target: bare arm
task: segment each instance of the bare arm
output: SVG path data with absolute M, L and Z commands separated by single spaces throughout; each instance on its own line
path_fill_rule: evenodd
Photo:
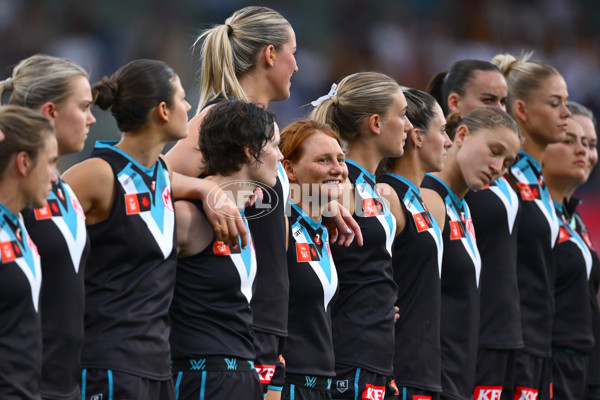
M 386 202 L 392 214 L 396 220 L 397 226 L 396 233 L 397 237 L 403 230 L 405 226 L 406 222 L 406 216 L 405 211 L 395 190 L 389 185 L 385 183 L 378 183 L 377 185 L 380 194 Z
M 243 249 L 247 243 L 247 231 L 243 220 L 238 209 L 231 199 L 212 181 L 205 179 L 193 178 L 174 172 L 172 174 L 172 191 L 174 200 L 185 199 L 198 199 L 202 201 L 204 205 L 204 210 L 207 217 L 214 230 L 218 240 L 228 243 L 237 243 L 239 235 Z
M 446 214 L 446 208 L 445 204 L 443 200 L 439 194 L 433 190 L 425 188 L 421 188 L 421 197 L 425 203 L 429 211 L 438 224 L 441 232 L 443 232 L 445 224 Z
M 199 253 L 209 245 L 212 240 L 213 232 L 210 224 L 202 212 L 191 202 L 181 200 L 175 202 L 175 208 L 176 224 L 178 247 L 178 257 L 187 257 Z
M 111 166 L 105 161 L 98 158 L 90 158 L 75 165 L 66 171 L 61 177 L 72 188 L 80 203 L 86 216 L 86 225 L 92 225 L 106 220 L 109 216 L 114 201 L 115 191 L 115 179 Z

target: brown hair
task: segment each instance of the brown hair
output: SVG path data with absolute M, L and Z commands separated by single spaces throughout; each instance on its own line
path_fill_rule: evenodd
M 4 134 L 5 138 L 0 144 L 0 180 L 2 179 L 6 168 L 12 155 L 21 152 L 26 152 L 32 159 L 37 160 L 38 154 L 45 144 L 45 136 L 54 135 L 54 129 L 50 121 L 37 112 L 25 107 L 10 105 L 5 106 L 0 106 L 0 129 Z

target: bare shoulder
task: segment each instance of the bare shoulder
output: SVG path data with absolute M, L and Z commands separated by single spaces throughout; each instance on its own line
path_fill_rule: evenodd
M 199 150 L 198 143 L 200 135 L 200 130 L 202 122 L 208 112 L 213 106 L 213 105 L 207 107 L 200 113 L 193 117 L 188 123 L 188 136 L 180 140 L 166 153 L 165 158 L 173 170 L 188 176 L 198 176 L 204 168 L 204 165 L 201 152 Z
M 389 184 L 385 183 L 377 183 L 378 192 L 386 202 L 386 204 L 395 218 L 397 223 L 396 235 L 398 235 L 404 228 L 406 221 L 406 216 L 403 208 L 399 198 L 396 192 Z
M 425 188 L 420 188 L 421 197 L 428 209 L 431 214 L 435 219 L 439 226 L 441 230 L 443 230 L 446 216 L 446 207 L 444 201 L 440 195 L 435 191 L 431 189 Z
M 72 188 L 80 203 L 86 215 L 86 223 L 89 225 L 102 221 L 108 217 L 113 202 L 115 187 L 115 179 L 113 171 L 110 165 L 105 160 L 98 158 L 89 158 L 73 166 L 62 174 L 61 178 Z

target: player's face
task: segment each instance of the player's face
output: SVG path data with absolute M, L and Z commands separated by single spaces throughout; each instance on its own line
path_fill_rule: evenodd
M 413 127 L 406 114 L 408 105 L 402 90 L 399 88 L 393 97 L 393 102 L 382 119 L 381 123 L 380 134 L 378 138 L 381 144 L 382 153 L 386 157 L 401 157 L 404 153 L 404 147 L 407 136 L 407 132 L 411 130 Z
M 446 120 L 440 106 L 436 104 L 436 115 L 430 123 L 427 131 L 422 134 L 422 139 L 423 141 L 420 150 L 421 159 L 425 165 L 426 172 L 433 172 L 442 171 L 446 157 L 447 150 L 453 145 L 447 134 L 445 129 L 446 125 Z
M 186 100 L 186 94 L 180 82 L 180 79 L 176 74 L 171 81 L 175 90 L 173 97 L 173 103 L 170 109 L 171 113 L 171 117 L 169 121 L 170 128 L 170 136 L 175 140 L 185 138 L 188 134 L 188 117 L 187 113 L 191 109 L 191 105 Z
M 270 100 L 273 101 L 279 101 L 288 99 L 290 96 L 291 78 L 294 73 L 298 71 L 295 55 L 296 51 L 296 38 L 294 30 L 290 27 L 288 29 L 288 34 L 289 40 L 273 52 L 273 67 L 270 72 L 269 77 L 273 90 Z
M 271 187 L 276 184 L 279 167 L 279 162 L 284 158 L 279 148 L 280 138 L 279 129 L 277 124 L 274 124 L 274 134 L 270 140 L 265 145 L 262 150 L 258 161 L 253 161 L 251 168 L 251 179 Z
M 470 83 L 466 85 L 463 96 L 458 94 L 455 105 L 449 103 L 449 107 L 452 111 L 457 112 L 463 117 L 471 111 L 479 107 L 492 106 L 506 111 L 506 102 L 508 91 L 506 81 L 503 75 L 497 71 L 485 71 L 477 70 L 474 73 Z
M 76 153 L 82 150 L 88 135 L 90 126 L 97 121 L 92 114 L 91 109 L 93 102 L 89 80 L 84 76 L 72 77 L 70 84 L 70 93 L 66 98 L 55 106 L 55 117 L 53 120 L 58 144 L 59 154 L 62 155 Z
M 44 140 L 45 142 L 43 147 L 39 152 L 36 159 L 32 160 L 31 168 L 26 175 L 26 182 L 25 186 L 27 206 L 38 208 L 43 207 L 50 192 L 53 183 L 57 181 L 56 170 L 56 164 L 58 160 L 58 147 L 56 138 L 54 134 L 46 134 Z
M 480 190 L 505 173 L 508 167 L 513 164 L 520 147 L 520 142 L 516 133 L 510 129 L 502 126 L 499 126 L 488 129 L 481 129 L 473 133 L 469 133 L 463 138 L 459 132 L 466 126 L 460 126 L 455 139 L 455 145 L 459 146 L 457 157 L 457 161 L 464 180 L 468 188 L 474 190 Z
M 525 119 L 521 119 L 520 123 L 523 128 L 524 133 L 531 137 L 537 143 L 548 144 L 558 142 L 563 140 L 567 129 L 567 121 L 571 114 L 567 108 L 566 103 L 568 99 L 568 93 L 566 84 L 561 75 L 553 75 L 545 80 L 543 85 L 531 93 L 529 100 L 524 103 L 524 109 Z M 518 107 L 516 103 L 512 107 Z
M 562 181 L 570 186 L 577 186 L 585 182 L 589 174 L 588 141 L 580 124 L 570 117 L 568 120 L 568 127 L 563 141 L 551 144 L 546 147 L 543 157 L 543 173 L 549 179 Z
M 595 167 L 598 162 L 597 135 L 595 127 L 593 121 L 589 118 L 585 116 L 579 115 L 573 115 L 573 119 L 580 124 L 587 139 L 588 157 L 588 177 L 591 172 Z
M 336 199 L 341 196 L 342 189 L 341 185 L 346 179 L 348 175 L 348 170 L 345 161 L 345 156 L 337 140 L 330 136 L 320 131 L 316 132 L 304 140 L 301 146 L 301 157 L 294 163 L 286 162 L 286 169 L 291 182 L 297 184 L 301 191 L 303 197 L 306 195 L 314 196 L 315 199 L 332 200 Z

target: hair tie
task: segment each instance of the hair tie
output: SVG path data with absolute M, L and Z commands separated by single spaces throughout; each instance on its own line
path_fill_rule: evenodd
M 226 23 L 227 28 L 227 32 L 228 36 L 231 36 L 233 33 L 233 27 L 231 25 L 227 24 Z
M 330 90 L 328 94 L 325 95 L 320 97 L 316 100 L 311 102 L 312 106 L 316 107 L 325 101 L 331 98 L 333 99 L 334 103 L 337 103 L 337 84 L 333 83 Z

